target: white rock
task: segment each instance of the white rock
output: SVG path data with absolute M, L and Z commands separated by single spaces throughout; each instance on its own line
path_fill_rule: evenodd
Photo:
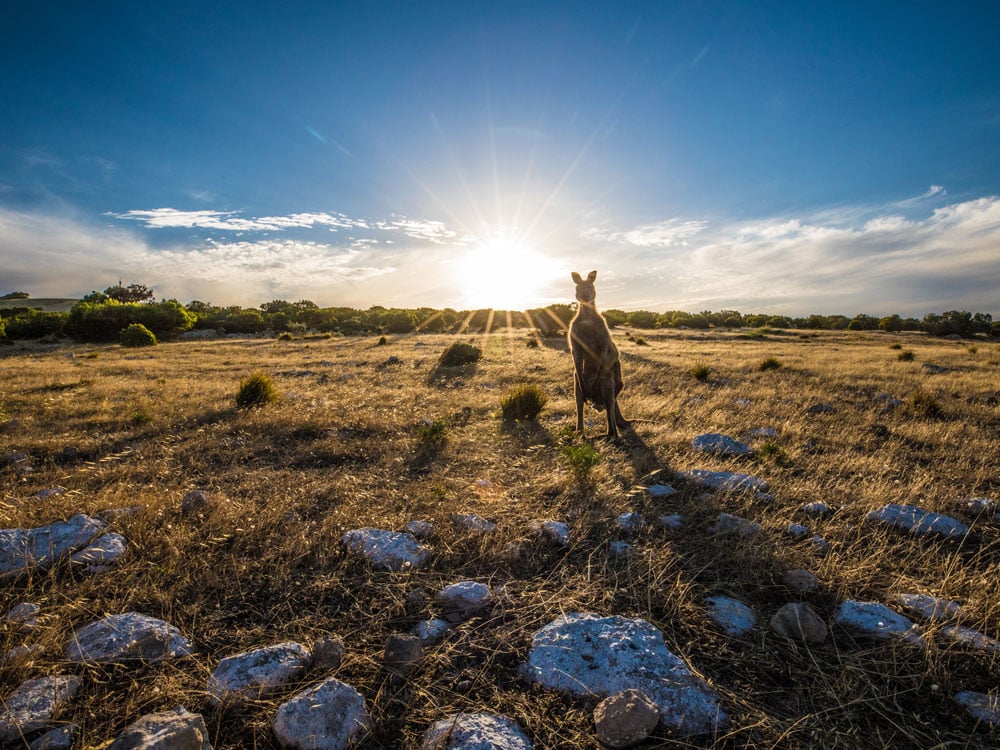
M 678 491 L 670 485 L 660 484 L 655 484 L 646 489 L 649 495 L 654 498 L 666 498 L 675 495 Z
M 767 483 L 763 480 L 746 474 L 730 472 L 699 470 L 679 472 L 681 477 L 701 487 L 714 491 L 751 492 L 766 492 L 768 488 Z
M 735 637 L 741 636 L 753 629 L 757 621 L 756 615 L 750 607 L 736 599 L 726 596 L 719 595 L 706 598 L 708 609 L 708 616 L 728 635 Z
M 23 666 L 32 662 L 44 653 L 44 647 L 39 644 L 32 644 L 18 646 L 7 651 L 0 658 L 0 664 L 7 666 Z
M 614 748 L 627 748 L 638 744 L 645 740 L 658 724 L 660 716 L 659 706 L 640 690 L 629 689 L 605 698 L 594 710 L 593 717 L 598 738 L 602 745 Z
M 962 607 L 956 602 L 938 598 L 925 594 L 900 593 L 894 599 L 905 608 L 930 620 L 937 620 L 956 619 L 963 614 Z
M 80 564 L 105 565 L 115 562 L 125 554 L 127 541 L 121 534 L 112 532 L 103 535 L 94 540 L 88 547 L 74 554 L 70 558 L 72 562 Z
M 67 521 L 56 522 L 45 526 L 28 529 L 0 529 L 0 578 L 12 575 L 31 567 L 49 567 L 58 560 L 85 546 L 105 529 L 105 524 L 99 520 L 82 514 L 74 516 Z
M 179 706 L 174 709 L 145 715 L 128 726 L 109 747 L 108 750 L 212 750 L 208 731 L 202 715 L 188 712 L 184 707 Z
M 643 519 L 640 513 L 634 511 L 626 513 L 621 513 L 616 520 L 616 526 L 620 531 L 628 533 L 634 533 L 639 531 L 643 525 Z
M 326 670 L 333 670 L 339 667 L 346 653 L 346 648 L 341 638 L 334 636 L 327 636 L 321 638 L 314 642 L 312 650 L 313 665 L 319 669 Z
M 411 629 L 411 633 L 419 638 L 424 645 L 431 645 L 443 639 L 447 633 L 451 630 L 451 626 L 446 620 L 438 618 L 433 618 L 419 622 Z
M 672 514 L 668 515 L 660 516 L 658 520 L 661 525 L 667 529 L 676 530 L 682 528 L 683 524 L 683 517 L 679 514 Z
M 726 715 L 715 692 L 664 645 L 662 633 L 646 620 L 599 616 L 591 613 L 573 613 L 561 616 L 535 633 L 528 661 L 523 668 L 524 677 L 547 688 L 575 695 L 607 696 L 632 688 L 642 691 L 660 707 L 662 724 L 681 735 L 711 734 L 726 722 Z
M 723 434 L 715 433 L 707 433 L 695 437 L 692 441 L 692 448 L 697 451 L 723 457 L 737 457 L 749 455 L 751 451 L 749 446 Z
M 411 534 L 418 540 L 427 540 L 434 536 L 435 530 L 433 523 L 423 520 L 410 520 L 405 526 L 405 531 Z
M 411 534 L 371 528 L 362 528 L 348 531 L 341 538 L 341 544 L 351 552 L 362 555 L 376 568 L 393 571 L 422 568 L 429 559 L 429 550 L 418 543 Z
M 914 534 L 921 535 L 940 535 L 947 538 L 956 539 L 964 538 L 969 532 L 969 528 L 957 520 L 949 516 L 928 511 L 914 506 L 895 504 L 888 504 L 866 515 L 867 519 L 884 523 L 890 526 L 907 530 Z
M 116 662 L 139 661 L 153 663 L 192 654 L 192 646 L 177 628 L 161 620 L 134 612 L 127 612 L 116 615 L 111 615 L 87 625 L 76 632 L 66 651 L 66 658 L 72 662 Z
M 492 533 L 498 528 L 496 523 L 483 518 L 475 514 L 455 514 L 452 519 L 455 524 L 469 531 L 480 533 Z
M 757 534 L 761 528 L 760 524 L 741 517 L 726 513 L 720 513 L 715 524 L 709 529 L 713 534 L 728 535 L 733 534 L 748 537 Z
M 352 687 L 334 678 L 329 678 L 317 685 L 297 695 L 279 707 L 272 724 L 273 731 L 282 747 L 303 750 L 344 750 L 371 729 L 371 720 L 363 697 Z
M 829 551 L 829 543 L 823 536 L 817 535 L 810 538 L 809 541 L 817 554 L 821 555 L 826 555 Z
M 825 501 L 813 501 L 815 502 L 804 503 L 798 507 L 798 511 L 804 515 L 814 518 L 823 518 L 827 517 L 833 513 L 833 509 Z
M 81 680 L 78 676 L 59 675 L 38 678 L 23 682 L 19 687 L 0 701 L 0 746 L 17 741 L 22 735 L 46 728 L 57 714 L 72 698 L 80 686 Z
M 28 628 L 33 628 L 38 626 L 39 622 L 38 615 L 40 608 L 37 604 L 30 602 L 22 602 L 11 607 L 6 618 L 6 622 Z
M 976 720 L 992 727 L 1000 727 L 1000 697 L 971 691 L 963 691 L 955 695 L 955 701 L 964 708 Z
M 943 633 L 957 642 L 970 646 L 978 650 L 993 653 L 1000 653 L 1000 641 L 971 628 L 964 626 L 947 626 L 942 628 Z
M 817 644 L 822 643 L 827 639 L 828 630 L 825 622 L 809 605 L 801 602 L 790 602 L 782 606 L 772 618 L 770 624 L 772 631 L 781 636 L 793 640 Z
M 789 523 L 786 527 L 786 533 L 793 537 L 795 539 L 800 539 L 809 534 L 807 527 L 797 523 Z
M 956 501 L 956 505 L 961 509 L 971 514 L 992 513 L 997 504 L 989 498 L 969 498 Z
M 238 700 L 258 698 L 301 676 L 312 665 L 312 657 L 307 647 L 295 642 L 284 642 L 279 644 L 242 653 L 222 659 L 208 679 L 207 689 L 212 705 Z
M 773 438 L 778 436 L 778 431 L 772 427 L 763 427 L 761 428 L 752 428 L 747 431 L 747 436 L 750 438 Z
M 37 497 L 42 500 L 59 495 L 65 492 L 67 488 L 60 486 L 56 486 L 51 488 L 45 489 L 37 493 Z
M 40 736 L 32 741 L 29 746 L 29 750 L 70 750 L 73 744 L 74 739 L 79 731 L 79 726 L 75 724 L 69 724 L 52 730 Z
M 919 635 L 916 625 L 906 617 L 879 603 L 848 600 L 841 604 L 834 618 L 837 624 L 852 627 L 862 632 L 882 639 L 897 638 L 915 645 L 923 645 L 923 638 Z
M 533 533 L 561 546 L 565 546 L 569 544 L 570 538 L 570 527 L 564 522 L 553 520 L 538 520 L 532 522 L 529 528 Z
M 488 713 L 465 714 L 459 713 L 434 723 L 427 731 L 420 746 L 421 750 L 531 750 L 532 744 L 516 722 L 507 717 Z
M 615 540 L 610 543 L 609 548 L 610 554 L 620 557 L 628 557 L 634 553 L 634 547 L 630 544 L 621 540 Z
M 484 583 L 472 581 L 461 581 L 445 587 L 436 597 L 441 606 L 445 619 L 451 622 L 460 622 L 474 615 L 486 607 L 490 598 L 490 591 L 488 586 Z

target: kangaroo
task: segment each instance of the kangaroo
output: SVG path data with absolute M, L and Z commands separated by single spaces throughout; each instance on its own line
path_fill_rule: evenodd
M 569 347 L 573 357 L 575 372 L 574 382 L 575 388 L 577 423 L 576 431 L 584 433 L 583 416 L 583 403 L 588 400 L 597 410 L 607 412 L 608 437 L 617 440 L 619 436 L 618 427 L 626 428 L 629 423 L 623 418 L 616 399 L 623 387 L 619 352 L 612 340 L 606 321 L 598 311 L 595 303 L 596 293 L 594 282 L 598 273 L 592 270 L 585 280 L 575 271 L 571 275 L 576 286 L 575 295 L 578 302 L 577 312 L 570 324 L 568 335 Z

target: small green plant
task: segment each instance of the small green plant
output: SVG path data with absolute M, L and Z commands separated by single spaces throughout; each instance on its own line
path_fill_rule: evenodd
M 978 350 L 976 346 L 972 345 L 971 345 L 967 347 L 967 349 L 968 353 L 972 354 L 976 354 Z
M 939 403 L 933 394 L 927 392 L 921 389 L 917 389 L 911 396 L 908 402 L 909 410 L 915 415 L 927 418 L 936 418 L 942 416 L 943 413 Z
M 277 339 L 280 341 L 291 341 L 295 338 L 293 336 L 290 332 L 286 331 L 278 335 Z
M 388 341 L 386 337 L 387 336 L 382 335 L 378 340 L 376 345 L 379 346 L 383 346 L 387 345 Z
M 898 350 L 902 349 L 902 344 L 897 342 L 892 344 L 891 345 L 890 343 L 889 348 L 894 350 Z
M 251 408 L 278 401 L 280 396 L 270 376 L 260 371 L 256 371 L 245 379 L 241 380 L 236 398 L 236 405 L 240 408 Z
M 774 357 L 768 357 L 761 362 L 758 366 L 757 369 L 762 372 L 766 371 L 779 369 L 783 366 L 780 360 Z
M 706 365 L 702 364 L 693 367 L 690 371 L 691 376 L 696 380 L 700 382 L 707 382 L 712 368 Z
M 634 338 L 634 343 L 638 346 L 649 346 L 648 342 L 644 338 L 640 336 Z
M 781 447 L 774 443 L 769 442 L 760 446 L 755 452 L 758 457 L 765 461 L 769 461 L 779 466 L 784 466 L 788 464 L 789 460 L 786 452 Z
M 443 446 L 447 440 L 448 428 L 446 420 L 440 418 L 433 420 L 424 420 L 417 427 L 416 432 L 420 450 L 425 451 L 433 449 L 437 449 Z
M 133 425 L 138 426 L 149 424 L 154 419 L 147 409 L 143 408 L 137 408 L 132 414 L 130 420 Z
M 481 355 L 481 350 L 473 345 L 460 342 L 455 342 L 444 351 L 440 357 L 439 361 L 442 366 L 449 367 L 457 367 L 469 365 L 478 361 Z
M 532 384 L 519 386 L 509 391 L 501 400 L 501 413 L 504 421 L 510 421 L 525 420 L 530 421 L 535 419 L 548 401 L 548 396 L 539 386 Z
M 122 346 L 129 347 L 138 347 L 153 346 L 157 344 L 156 336 L 147 328 L 143 324 L 133 323 L 122 330 L 120 336 L 120 342 Z
M 915 357 L 914 351 L 910 350 L 900 350 L 896 358 L 900 361 L 913 361 Z
M 591 469 L 598 464 L 601 458 L 600 453 L 589 443 L 576 444 L 568 443 L 561 446 L 560 453 L 563 459 L 572 471 L 577 482 L 582 485 L 589 482 Z

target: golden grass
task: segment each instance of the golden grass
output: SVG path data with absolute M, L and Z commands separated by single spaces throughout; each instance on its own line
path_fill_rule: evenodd
M 141 714 L 182 704 L 205 715 L 215 748 L 275 747 L 269 724 L 277 705 L 306 683 L 243 706 L 211 709 L 204 694 L 206 678 L 223 656 L 289 639 L 310 643 L 330 633 L 344 638 L 348 654 L 336 675 L 363 692 L 376 723 L 366 747 L 414 747 L 429 724 L 452 711 L 494 710 L 517 719 L 540 748 L 597 748 L 588 701 L 564 698 L 518 681 L 533 631 L 561 613 L 578 610 L 647 618 L 663 630 L 668 645 L 720 692 L 734 720 L 721 737 L 680 740 L 661 734 L 648 746 L 735 747 L 986 747 L 991 741 L 950 700 L 958 690 L 995 691 L 1000 683 L 1000 658 L 953 645 L 932 625 L 927 650 L 863 639 L 834 626 L 829 642 L 809 649 L 778 639 L 766 624 L 786 601 L 806 600 L 829 621 L 843 598 L 883 601 L 907 591 L 958 599 L 968 614 L 966 624 L 1000 638 L 1000 548 L 996 521 L 979 519 L 963 544 L 914 539 L 865 524 L 866 512 L 892 501 L 953 513 L 955 498 L 1000 495 L 1000 347 L 940 341 L 917 334 L 841 333 L 755 336 L 644 331 L 645 347 L 618 337 L 626 384 L 621 400 L 624 415 L 638 421 L 622 443 L 593 442 L 602 457 L 581 483 L 560 454 L 560 436 L 575 422 L 571 362 L 562 339 L 543 339 L 533 348 L 517 333 L 467 339 L 484 351 L 478 364 L 442 369 L 437 359 L 454 337 L 417 334 L 378 345 L 375 338 L 171 342 L 142 352 L 114 346 L 19 345 L 0 349 L 0 440 L 0 452 L 25 451 L 32 469 L 0 468 L 0 527 L 32 527 L 85 512 L 140 505 L 146 510 L 112 523 L 129 541 L 129 553 L 112 574 L 86 576 L 64 564 L 2 582 L 0 615 L 22 600 L 42 605 L 43 627 L 26 636 L 6 624 L 0 632 L 0 652 L 29 641 L 45 648 L 34 664 L 0 666 L 0 696 L 27 678 L 70 670 L 85 676 L 85 686 L 62 718 L 82 725 L 81 747 L 99 747 Z M 167 619 L 194 641 L 198 655 L 161 666 L 68 668 L 60 656 L 73 630 L 102 615 L 132 609 Z M 385 638 L 427 616 L 431 609 L 408 595 L 469 578 L 491 583 L 498 595 L 488 614 L 459 626 L 401 686 L 379 667 Z M 414 517 L 433 521 L 439 530 L 430 567 L 409 573 L 378 573 L 339 549 L 340 534 L 361 525 L 398 529 Z M 743 471 L 769 480 L 773 501 L 702 492 L 675 480 L 674 472 L 696 468 Z M 735 461 L 696 455 L 689 447 L 695 434 L 720 431 L 738 438 L 755 426 L 780 430 L 758 457 Z M 761 624 L 744 639 L 727 638 L 707 617 L 703 598 L 716 592 L 736 596 L 756 608 Z M 617 514 L 635 509 L 648 518 L 682 512 L 684 529 L 670 532 L 649 524 L 633 541 L 639 553 L 624 560 L 609 554 Z M 498 417 L 502 395 L 520 384 L 538 384 L 551 398 L 536 422 L 505 423 Z M 257 369 L 273 377 L 284 398 L 250 411 L 234 407 L 239 381 Z M 714 537 L 706 530 L 720 511 L 747 516 L 764 526 L 753 540 Z M 569 549 L 530 540 L 528 524 L 543 517 L 568 521 L 573 533 Z M 831 544 L 825 558 L 782 533 L 789 521 L 802 521 Z M 780 583 L 784 570 L 802 567 L 819 577 L 820 591 L 800 596 Z M 499 522 L 498 532 L 485 538 L 452 526 L 455 513 L 475 513 Z M 216 502 L 196 515 L 181 515 L 180 499 L 194 487 L 208 490 Z M 838 509 L 827 521 L 802 520 L 796 507 L 823 499 Z M 669 499 L 653 499 L 641 489 L 656 476 L 682 491 Z M 587 408 L 588 434 L 603 432 L 604 416 Z M 42 501 L 35 494 L 57 484 L 69 491 Z M 914 359 L 900 362 L 891 343 L 903 343 Z M 522 541 L 523 555 L 512 559 L 504 547 Z M 829 404 L 835 412 L 809 415 L 813 404 Z M 883 393 L 904 403 L 886 412 Z M 703 382 L 690 375 L 698 367 L 710 367 Z M 446 425 L 428 441 L 426 425 Z M 772 356 L 781 368 L 759 369 Z M 935 375 L 923 363 L 949 368 Z

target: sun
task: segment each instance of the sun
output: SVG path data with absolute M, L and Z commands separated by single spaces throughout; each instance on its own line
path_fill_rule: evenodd
M 518 311 L 544 305 L 547 301 L 542 298 L 542 290 L 560 273 L 557 264 L 522 238 L 510 233 L 501 233 L 491 236 L 466 250 L 456 265 L 457 275 L 456 281 L 460 286 L 461 298 L 468 308 Z

